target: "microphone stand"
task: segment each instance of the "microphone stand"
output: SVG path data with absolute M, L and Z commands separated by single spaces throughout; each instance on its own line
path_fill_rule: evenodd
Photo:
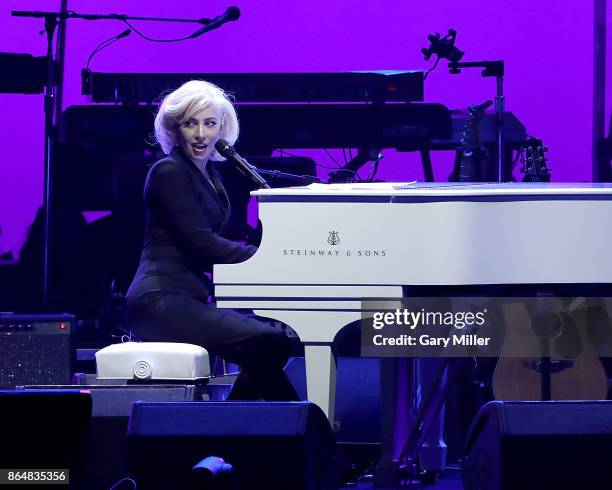
M 129 16 L 122 14 L 80 14 L 79 13 L 63 10 L 58 12 L 40 11 L 12 11 L 12 16 L 44 19 L 45 31 L 47 35 L 47 77 L 44 95 L 44 174 L 43 197 L 43 253 L 42 302 L 45 307 L 49 306 L 49 262 L 52 222 L 52 177 L 55 137 L 56 112 L 59 112 L 57 94 L 61 92 L 62 76 L 57 72 L 59 67 L 53 48 L 53 42 L 59 22 L 63 23 L 68 19 L 99 20 L 109 20 L 122 21 L 129 20 L 195 23 L 206 25 L 212 20 L 207 18 L 192 19 L 144 17 Z
M 319 183 L 322 181 L 320 179 L 314 176 L 292 174 L 283 172 L 276 170 L 264 170 L 254 167 L 253 168 L 255 171 L 263 176 L 266 176 L 271 183 L 275 179 L 283 179 L 293 181 L 298 185 L 308 185 L 314 183 Z
M 498 182 L 504 182 L 510 178 L 506 175 L 504 162 L 505 154 L 504 116 L 505 104 L 505 99 L 503 91 L 504 61 L 500 60 L 496 61 L 486 61 L 464 62 L 455 61 L 449 62 L 448 66 L 450 74 L 457 74 L 461 72 L 461 68 L 483 68 L 482 77 L 496 77 L 496 94 L 495 101 L 497 144 L 497 172 Z
M 66 18 L 62 18 L 59 22 L 57 30 L 56 56 L 57 72 L 56 74 L 57 78 L 56 83 L 58 88 L 56 94 L 54 121 L 58 121 L 61 115 L 63 104 L 63 84 L 65 60 L 65 56 L 66 26 L 67 22 Z M 67 4 L 69 0 L 61 0 L 60 11 L 63 13 L 68 10 Z
M 55 139 L 54 134 L 54 121 L 56 98 L 55 62 L 53 50 L 53 38 L 60 19 L 56 16 L 45 16 L 45 31 L 47 35 L 47 51 L 46 55 L 47 65 L 47 79 L 45 87 L 44 104 L 44 139 L 45 143 L 44 156 L 43 223 L 43 269 L 42 300 L 43 306 L 48 306 L 49 300 L 49 245 L 51 238 L 51 223 L 52 217 L 51 213 L 52 193 L 51 185 Z
M 61 19 L 105 20 L 116 20 L 120 21 L 131 20 L 147 21 L 166 22 L 191 23 L 197 23 L 205 25 L 212 20 L 209 18 L 189 19 L 185 18 L 165 18 L 153 17 L 131 16 L 123 14 L 80 14 L 76 12 L 68 11 L 55 12 L 43 11 L 12 11 L 11 15 L 19 17 L 44 18 L 54 17 L 58 22 Z

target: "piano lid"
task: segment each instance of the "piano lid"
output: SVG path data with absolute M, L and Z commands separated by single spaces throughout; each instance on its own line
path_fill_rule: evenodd
M 504 200 L 545 199 L 560 199 L 564 200 L 577 198 L 584 199 L 612 199 L 612 183 L 458 183 L 452 182 L 428 183 L 412 181 L 414 182 L 387 182 L 332 184 L 313 183 L 307 186 L 258 190 L 251 193 L 261 202 L 285 200 L 290 201 L 298 200 L 319 201 L 336 196 L 343 198 L 362 198 L 380 197 L 399 202 L 396 198 L 424 197 L 431 198 L 447 198 L 465 200 L 465 197 L 477 198 L 496 197 Z

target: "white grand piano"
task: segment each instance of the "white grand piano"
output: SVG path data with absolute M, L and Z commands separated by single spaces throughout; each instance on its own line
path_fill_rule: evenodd
M 551 284 L 593 283 L 612 283 L 612 184 L 433 184 L 369 183 L 332 185 L 316 184 L 305 187 L 260 190 L 253 193 L 259 201 L 259 217 L 263 226 L 263 238 L 258 252 L 245 263 L 214 266 L 214 278 L 219 308 L 252 308 L 258 315 L 282 321 L 294 329 L 304 344 L 308 399 L 318 404 L 330 419 L 334 421 L 335 363 L 331 347 L 337 333 L 346 325 L 360 319 L 361 298 L 400 298 L 403 285 Z

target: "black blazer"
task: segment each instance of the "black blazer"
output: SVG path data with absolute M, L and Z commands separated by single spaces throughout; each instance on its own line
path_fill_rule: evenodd
M 213 185 L 206 179 L 191 160 L 177 147 L 165 158 L 155 163 L 148 172 L 144 188 L 145 218 L 145 232 L 140 264 L 127 294 L 128 300 L 134 300 L 148 292 L 163 291 L 186 295 L 205 301 L 211 292 L 203 272 L 212 272 L 212 266 L 217 263 L 235 263 L 245 261 L 257 251 L 256 247 L 228 240 L 222 236 L 230 215 L 230 204 L 219 175 L 211 161 L 208 166 Z

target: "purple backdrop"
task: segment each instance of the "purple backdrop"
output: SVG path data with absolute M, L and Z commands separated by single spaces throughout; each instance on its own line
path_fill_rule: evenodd
M 591 133 L 593 2 L 543 0 L 539 2 L 514 0 L 455 2 L 451 0 L 419 1 L 354 2 L 349 0 L 326 1 L 218 0 L 181 0 L 81 1 L 68 0 L 69 9 L 84 13 L 123 13 L 135 15 L 185 17 L 213 17 L 233 3 L 242 9 L 242 18 L 196 40 L 172 44 L 157 44 L 144 41 L 133 34 L 99 54 L 91 67 L 98 71 L 224 71 L 331 71 L 385 69 L 428 69 L 420 53 L 429 33 L 455 28 L 459 32 L 457 44 L 467 52 L 465 59 L 505 59 L 507 73 L 505 85 L 508 108 L 521 118 L 531 135 L 541 137 L 550 148 L 549 155 L 554 181 L 589 181 L 591 174 Z M 43 135 L 42 96 L 0 95 L 0 100 L 5 116 L 0 125 L 6 142 L 0 172 L 0 251 L 18 251 L 37 208 L 42 203 Z M 94 46 L 125 28 L 117 22 L 89 22 L 74 20 L 68 25 L 64 98 L 64 106 L 87 102 L 80 94 L 80 72 Z M 0 11 L 0 51 L 27 52 L 41 56 L 45 50 L 45 36 L 38 36 L 42 21 L 10 17 L 10 10 L 58 10 L 60 1 L 7 0 Z M 442 102 L 453 108 L 480 102 L 494 95 L 494 80 L 481 78 L 478 71 L 451 77 L 441 64 L 426 82 L 426 100 Z M 409 180 L 423 178 L 417 156 L 387 152 L 379 175 L 386 180 Z M 155 37 L 170 37 L 192 33 L 193 26 L 140 23 L 136 25 L 144 32 Z M 438 179 L 444 180 L 450 171 L 450 154 L 434 154 L 434 170 Z M 313 154 L 322 165 L 334 165 L 324 152 Z M 612 51 L 609 32 L 608 49 Z

